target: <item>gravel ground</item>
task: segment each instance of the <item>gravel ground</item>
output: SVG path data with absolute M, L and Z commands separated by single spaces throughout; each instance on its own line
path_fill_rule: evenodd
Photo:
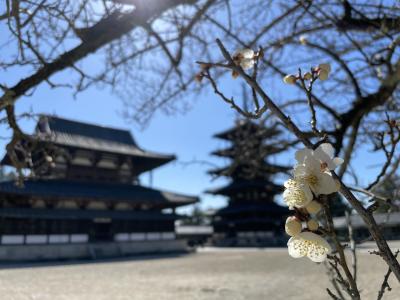
M 29 265 L 4 268 L 0 269 L 0 300 L 23 300 L 27 299 L 54 300 L 117 300 L 124 299 L 147 300 L 202 300 L 227 299 L 231 300 L 242 299 L 250 300 L 281 299 L 329 299 L 325 292 L 328 282 L 324 266 L 315 264 L 306 259 L 291 259 L 285 249 L 248 250 L 244 249 L 206 249 L 196 253 L 181 256 L 143 257 L 123 261 L 117 260 L 94 263 L 80 263 L 57 265 Z M 359 256 L 361 267 L 359 271 L 359 286 L 362 291 L 363 299 L 375 299 L 386 270 L 384 263 L 375 255 L 368 254 L 363 249 Z M 391 276 L 390 283 L 394 290 L 386 293 L 384 299 L 400 299 L 400 287 Z

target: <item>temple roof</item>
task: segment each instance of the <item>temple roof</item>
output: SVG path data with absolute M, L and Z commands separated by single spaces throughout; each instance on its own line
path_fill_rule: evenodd
M 230 227 L 233 225 L 237 226 L 240 225 L 248 225 L 252 224 L 257 225 L 261 224 L 270 225 L 278 225 L 282 224 L 282 220 L 278 218 L 266 217 L 259 218 L 255 217 L 250 217 L 248 218 L 239 219 L 231 220 L 225 219 L 216 221 L 213 223 L 217 226 L 223 225 L 227 225 Z M 251 231 L 256 231 L 260 229 L 261 228 L 256 227 Z
M 71 209 L 66 209 L 24 208 L 11 208 L 0 208 L 0 217 L 19 218 L 25 218 L 56 219 L 88 219 L 105 218 L 125 220 L 146 220 L 150 221 L 171 220 L 175 220 L 181 218 L 179 215 L 173 214 L 167 214 L 155 212 L 139 211 L 135 212 L 129 211 L 105 210 L 93 210 Z
M 226 215 L 242 213 L 249 212 L 253 213 L 254 211 L 256 214 L 262 212 L 273 213 L 273 217 L 275 217 L 278 219 L 282 219 L 282 216 L 290 213 L 287 208 L 279 205 L 273 202 L 268 202 L 266 203 L 260 203 L 238 204 L 233 204 L 221 209 L 216 212 L 216 215 Z
M 227 157 L 233 158 L 241 154 L 240 151 L 242 150 L 240 147 L 232 146 L 231 147 L 214 151 L 211 154 L 216 156 Z M 277 146 L 271 145 L 262 145 L 259 150 L 260 153 L 264 153 L 265 155 L 266 156 L 271 154 L 275 154 L 281 152 L 285 150 L 285 148 Z
M 236 169 L 246 167 L 251 170 L 253 167 L 249 166 L 245 166 L 241 164 L 237 166 L 229 166 L 213 169 L 208 171 L 209 174 L 219 176 L 223 176 L 232 177 L 232 175 L 238 170 Z M 286 172 L 291 169 L 290 168 L 285 166 L 277 165 L 272 165 L 267 163 L 263 163 L 265 164 L 261 166 L 255 167 L 256 168 L 255 172 L 259 173 L 261 172 L 265 174 L 270 174 L 282 172 Z
M 268 193 L 273 193 L 273 195 L 283 191 L 282 185 L 277 185 L 271 182 L 263 180 L 235 180 L 225 186 L 213 189 L 208 190 L 205 192 L 212 194 L 217 194 L 229 196 L 233 194 L 237 194 L 237 193 L 251 189 L 258 189 L 264 191 Z
M 138 185 L 126 184 L 84 182 L 64 180 L 26 180 L 23 187 L 17 187 L 13 181 L 0 182 L 0 194 L 3 194 L 40 197 L 44 199 L 69 199 L 92 200 L 103 201 L 124 202 L 153 205 L 163 208 L 176 207 L 193 203 L 198 202 L 198 198 L 170 192 L 157 190 Z
M 239 136 L 244 134 L 248 135 L 259 131 L 261 137 L 269 137 L 277 135 L 281 131 L 276 128 L 276 125 L 272 127 L 267 128 L 262 125 L 253 122 L 249 120 L 238 120 L 234 126 L 222 132 L 215 134 L 214 137 L 227 140 L 232 140 Z
M 112 153 L 129 156 L 143 161 L 143 171 L 149 170 L 159 166 L 175 159 L 175 155 L 166 155 L 143 150 L 137 145 L 131 134 L 128 130 L 118 129 L 79 122 L 52 116 L 42 115 L 36 127 L 35 137 L 40 141 L 57 145 L 57 146 L 82 149 L 93 151 Z M 4 164 L 10 164 L 10 161 L 6 154 L 1 163 Z

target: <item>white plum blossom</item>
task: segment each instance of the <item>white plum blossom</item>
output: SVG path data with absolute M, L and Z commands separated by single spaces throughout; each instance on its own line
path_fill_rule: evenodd
M 334 157 L 334 150 L 333 146 L 329 143 L 323 143 L 317 147 L 314 151 L 306 148 L 299 150 L 295 153 L 295 157 L 298 163 L 302 164 L 307 156 L 312 156 L 321 163 L 321 169 L 326 170 L 324 169 L 334 170 L 338 166 L 343 163 L 343 159 L 338 157 Z
M 304 207 L 312 201 L 313 197 L 312 193 L 308 185 L 302 182 L 293 179 L 289 179 L 284 183 L 285 189 L 283 196 L 284 201 L 289 208 L 289 209 L 300 208 Z
M 340 187 L 339 183 L 332 177 L 329 171 L 321 167 L 321 163 L 311 155 L 306 155 L 302 164 L 297 164 L 294 169 L 294 177 L 296 181 L 300 182 L 309 186 L 309 187 L 316 196 L 323 194 L 330 194 L 338 191 Z
M 334 170 L 337 167 L 343 163 L 343 159 L 338 157 L 334 157 L 334 150 L 333 146 L 329 143 L 323 143 L 315 150 L 314 150 L 313 154 L 316 159 L 320 161 L 321 165 L 321 168 L 325 166 L 326 166 L 326 168 L 330 170 Z
M 294 258 L 307 257 L 314 262 L 322 262 L 326 259 L 327 255 L 331 253 L 331 247 L 327 241 L 323 238 L 315 233 L 309 232 L 301 232 L 295 236 L 291 237 L 288 242 L 288 249 L 289 255 Z
M 234 62 L 239 65 L 245 70 L 251 69 L 254 66 L 255 62 L 255 52 L 251 49 L 246 49 L 248 48 L 244 49 L 243 49 L 235 51 L 232 57 Z
M 315 262 L 323 262 L 331 251 L 329 243 L 322 237 L 315 233 L 319 228 L 319 224 L 317 220 L 309 218 L 311 214 L 315 215 L 322 209 L 322 205 L 315 198 L 322 194 L 327 195 L 338 191 L 340 187 L 339 182 L 333 179 L 331 171 L 344 162 L 342 159 L 334 156 L 334 150 L 332 145 L 328 143 L 324 143 L 314 150 L 305 148 L 296 152 L 295 156 L 297 163 L 294 168 L 293 175 L 294 178 L 287 180 L 284 184 L 285 190 L 283 194 L 283 199 L 290 209 L 298 209 L 295 216 L 290 217 L 286 220 L 285 227 L 286 233 L 291 236 L 288 242 L 288 251 L 290 256 L 297 258 L 306 256 L 311 260 Z M 307 228 L 303 232 L 301 221 L 302 219 L 301 214 L 306 214 L 305 219 Z

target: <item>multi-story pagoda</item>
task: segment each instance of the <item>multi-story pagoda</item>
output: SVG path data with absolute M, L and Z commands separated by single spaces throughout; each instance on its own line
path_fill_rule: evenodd
M 197 198 L 145 187 L 139 184 L 139 175 L 174 160 L 175 155 L 163 155 L 143 150 L 137 145 L 129 131 L 104 127 L 48 116 L 42 116 L 38 123 L 33 137 L 36 144 L 35 149 L 27 163 L 36 175 L 24 181 L 22 186 L 17 186 L 14 181 L 0 182 L 0 260 L 49 259 L 91 257 L 125 255 L 136 253 L 184 250 L 185 241 L 176 238 L 174 223 L 179 216 L 175 212 L 176 207 L 197 202 Z M 10 158 L 6 155 L 1 163 L 10 166 Z
M 282 243 L 285 239 L 283 232 L 285 217 L 288 213 L 287 208 L 277 205 L 274 201 L 274 196 L 282 191 L 282 186 L 274 184 L 271 180 L 271 176 L 289 170 L 286 167 L 270 163 L 267 159 L 269 155 L 276 154 L 285 150 L 284 144 L 276 138 L 281 132 L 275 127 L 267 128 L 250 121 L 241 120 L 234 127 L 216 135 L 214 137 L 231 142 L 231 146 L 226 149 L 215 151 L 213 155 L 229 158 L 231 162 L 229 166 L 209 171 L 212 176 L 225 176 L 231 179 L 227 186 L 207 191 L 212 194 L 226 196 L 229 200 L 228 205 L 215 213 L 214 220 L 214 240 L 217 245 L 231 245 L 252 246 L 275 245 Z

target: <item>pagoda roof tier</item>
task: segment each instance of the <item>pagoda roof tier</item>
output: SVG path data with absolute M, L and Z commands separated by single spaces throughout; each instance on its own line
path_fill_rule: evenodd
M 0 193 L 11 195 L 18 195 L 30 197 L 40 197 L 44 199 L 61 199 L 72 200 L 76 199 L 80 200 L 97 201 L 124 202 L 135 204 L 143 204 L 160 208 L 171 208 L 194 203 L 199 201 L 197 197 L 190 196 L 144 187 L 139 185 L 114 183 L 105 183 L 85 182 L 65 180 L 26 180 L 23 187 L 17 187 L 13 181 L 0 182 Z
M 283 187 L 281 185 L 277 185 L 271 182 L 263 180 L 236 180 L 225 186 L 213 189 L 206 191 L 208 193 L 217 195 L 217 194 L 229 196 L 245 191 L 257 189 L 258 190 L 274 194 L 274 195 L 283 191 Z
M 276 214 L 276 219 L 281 219 L 283 215 L 287 215 L 289 213 L 286 207 L 281 206 L 273 202 L 267 203 L 261 203 L 253 204 L 255 203 L 247 204 L 242 204 L 230 205 L 217 211 L 216 215 L 222 216 L 223 215 L 228 215 L 244 213 L 248 212 L 265 213 L 272 213 Z
M 243 135 L 247 136 L 256 132 L 258 132 L 259 136 L 265 138 L 274 136 L 280 133 L 280 130 L 275 127 L 277 126 L 267 128 L 262 125 L 253 122 L 248 120 L 240 120 L 232 127 L 224 131 L 214 135 L 214 137 L 227 140 L 233 140 Z
M 181 218 L 181 216 L 174 214 L 165 214 L 158 212 L 136 211 L 99 210 L 67 209 L 63 209 L 21 208 L 0 208 L 0 217 L 7 218 L 21 218 L 44 219 L 71 219 L 69 220 L 78 219 L 116 219 L 121 220 L 150 221 L 173 220 Z
M 237 225 L 254 224 L 270 224 L 277 225 L 282 223 L 282 220 L 278 218 L 266 217 L 259 218 L 255 217 L 251 217 L 247 218 L 231 220 L 225 219 L 217 221 L 213 224 L 217 225 L 227 225 L 231 226 L 233 224 Z
M 240 147 L 234 146 L 224 149 L 217 150 L 211 153 L 213 155 L 223 157 L 233 158 L 241 155 L 243 153 L 239 152 L 241 151 Z M 285 150 L 286 150 L 286 148 L 274 146 L 272 145 L 265 145 L 261 146 L 259 151 L 260 153 L 264 153 L 265 156 L 279 153 Z
M 220 176 L 235 177 L 231 175 L 233 175 L 237 173 L 238 169 L 239 168 L 248 167 L 243 164 L 239 164 L 239 165 L 235 167 L 229 166 L 213 169 L 208 171 L 208 173 L 212 175 Z M 286 172 L 291 169 L 290 168 L 286 166 L 277 165 L 273 165 L 266 163 L 265 163 L 261 166 L 256 167 L 256 170 L 257 174 L 262 173 L 266 174 L 270 174 L 282 172 Z M 248 165 L 249 170 L 253 167 L 249 166 Z
M 36 128 L 36 132 L 32 137 L 44 144 L 48 143 L 54 145 L 59 146 L 63 148 L 87 150 L 93 152 L 101 152 L 126 156 L 132 158 L 134 163 L 139 165 L 140 172 L 150 170 L 169 162 L 177 158 L 173 155 L 166 155 L 148 151 L 141 149 L 136 143 L 128 130 L 124 130 L 84 123 L 52 116 L 41 116 Z M 1 163 L 5 165 L 12 165 L 9 158 L 6 154 Z

